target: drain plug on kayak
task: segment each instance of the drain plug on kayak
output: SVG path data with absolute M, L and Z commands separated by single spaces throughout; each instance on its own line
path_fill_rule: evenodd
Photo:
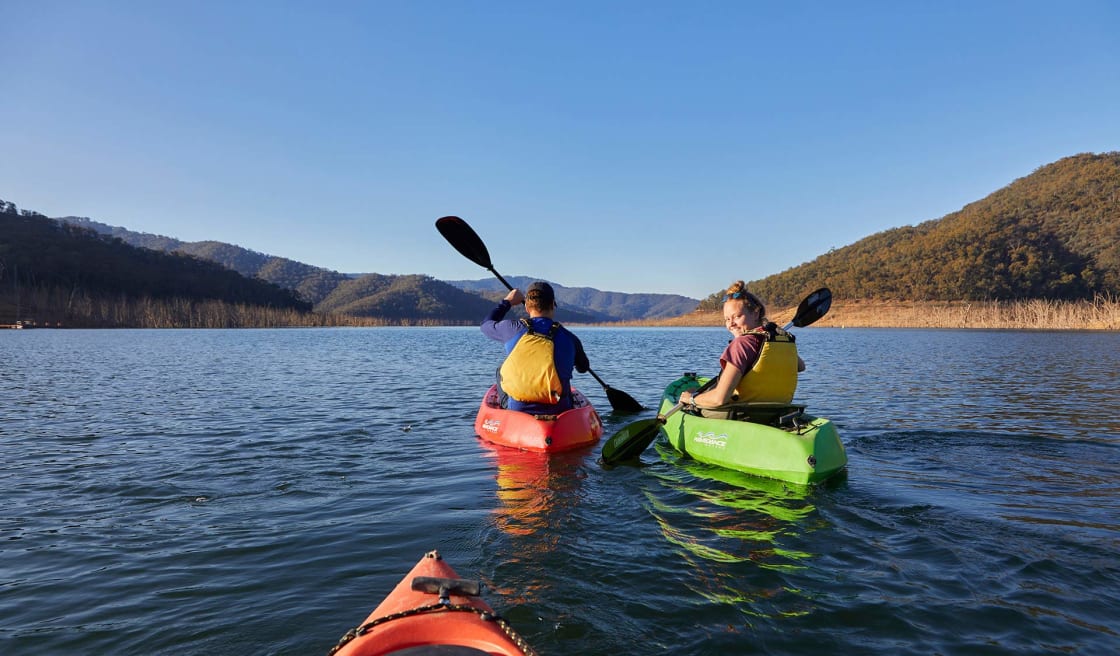
M 807 457 L 807 462 L 810 467 L 815 469 L 815 468 L 817 461 L 814 454 Z

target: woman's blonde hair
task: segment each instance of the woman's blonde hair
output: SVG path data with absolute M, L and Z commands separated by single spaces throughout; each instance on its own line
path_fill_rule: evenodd
M 766 308 L 759 298 L 747 290 L 745 282 L 740 279 L 731 284 L 727 289 L 723 299 L 724 303 L 735 301 L 741 302 L 746 310 L 753 310 L 757 311 L 759 320 L 762 324 L 766 322 Z

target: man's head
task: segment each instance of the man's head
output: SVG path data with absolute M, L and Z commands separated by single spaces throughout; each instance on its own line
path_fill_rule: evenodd
M 549 283 L 541 281 L 536 281 L 529 285 L 527 291 L 525 304 L 526 310 L 533 314 L 550 314 L 555 308 L 556 304 L 554 291 Z

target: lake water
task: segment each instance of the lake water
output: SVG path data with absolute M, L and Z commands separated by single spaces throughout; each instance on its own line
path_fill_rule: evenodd
M 210 331 L 2 331 L 0 342 L 0 654 L 325 654 L 345 631 L 357 625 L 427 549 L 439 549 L 462 576 L 486 582 L 486 598 L 541 654 L 1114 654 L 1120 648 L 1120 333 L 802 329 L 798 341 L 807 364 L 796 398 L 836 422 L 850 459 L 847 475 L 815 489 L 768 482 L 682 459 L 660 441 L 644 453 L 641 465 L 605 469 L 596 463 L 599 448 L 548 457 L 492 447 L 473 436 L 473 419 L 502 351 L 472 327 Z M 726 338 L 722 329 L 577 329 L 601 378 L 653 408 L 663 386 L 685 371 L 713 373 Z M 602 412 L 608 436 L 641 416 L 612 414 L 602 389 L 587 375 L 575 380 Z

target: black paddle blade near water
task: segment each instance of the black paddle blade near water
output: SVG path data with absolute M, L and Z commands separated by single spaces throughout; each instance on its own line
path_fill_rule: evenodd
M 633 413 L 640 412 L 644 407 L 627 393 L 612 387 L 604 385 L 604 389 L 612 409 L 617 412 Z
M 640 412 L 644 407 L 632 397 L 626 393 L 610 386 L 599 377 L 594 371 L 589 369 L 588 372 L 603 388 L 611 405 L 613 410 L 617 412 L 633 413 Z

